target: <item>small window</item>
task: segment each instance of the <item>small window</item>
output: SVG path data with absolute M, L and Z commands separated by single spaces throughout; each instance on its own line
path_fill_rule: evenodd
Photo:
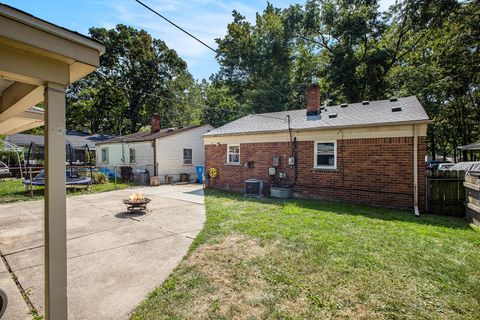
M 193 162 L 193 156 L 192 149 L 183 149 L 183 164 L 187 165 L 191 165 Z
M 227 159 L 227 163 L 236 164 L 240 164 L 240 146 L 238 145 L 228 145 Z
M 133 164 L 136 163 L 136 149 L 134 148 L 129 148 L 129 163 Z
M 101 162 L 104 163 L 108 163 L 108 148 L 102 148 L 101 151 Z
M 317 142 L 315 145 L 315 167 L 317 168 L 332 169 L 336 169 L 336 142 Z

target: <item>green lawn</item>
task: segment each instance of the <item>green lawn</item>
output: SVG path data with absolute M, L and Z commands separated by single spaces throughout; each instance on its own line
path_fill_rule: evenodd
M 43 198 L 44 188 L 42 187 L 34 187 L 33 198 L 30 194 L 30 191 L 25 191 L 24 185 L 20 179 L 5 179 L 0 181 L 0 204 L 4 203 L 8 203 L 22 201 L 38 200 Z M 115 185 L 111 180 L 109 183 L 92 185 L 92 189 L 88 190 L 84 187 L 80 187 L 75 191 L 71 188 L 67 188 L 67 196 L 75 195 L 111 191 L 120 189 L 124 189 L 128 187 L 128 185 L 123 183 L 118 183 Z
M 305 200 L 258 200 L 218 191 L 206 191 L 207 222 L 203 230 L 194 242 L 188 255 L 161 287 L 154 290 L 132 315 L 132 319 L 415 319 L 480 319 L 480 230 L 467 224 L 460 218 L 425 215 L 418 218 L 409 213 L 357 205 Z

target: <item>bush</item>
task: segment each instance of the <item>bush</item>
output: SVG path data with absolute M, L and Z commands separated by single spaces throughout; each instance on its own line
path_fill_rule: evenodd
M 92 183 L 95 184 L 105 184 L 109 182 L 108 176 L 104 173 L 99 172 L 95 172 L 93 175 L 93 179 Z

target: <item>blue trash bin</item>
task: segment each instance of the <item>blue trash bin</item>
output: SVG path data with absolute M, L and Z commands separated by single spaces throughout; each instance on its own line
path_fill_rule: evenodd
M 199 183 L 203 183 L 203 177 L 204 169 L 204 165 L 197 165 L 195 166 L 198 177 L 198 179 Z

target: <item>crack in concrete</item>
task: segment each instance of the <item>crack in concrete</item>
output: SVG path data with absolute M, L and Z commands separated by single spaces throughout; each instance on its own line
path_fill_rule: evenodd
M 4 264 L 11 278 L 14 282 L 28 308 L 29 308 L 31 312 L 34 312 L 36 309 L 33 304 L 29 297 L 27 292 L 26 292 L 18 279 L 18 278 L 10 266 L 10 265 L 5 257 L 0 250 L 0 257 Z
M 150 239 L 147 239 L 134 242 L 118 246 L 107 248 L 86 253 L 68 257 L 67 256 L 67 260 L 70 260 L 90 255 L 98 253 L 105 252 L 139 244 L 148 242 L 167 238 L 172 237 L 179 237 L 188 239 L 193 240 L 193 238 L 184 234 L 197 231 L 199 229 L 195 230 L 189 231 L 182 233 L 177 233 L 163 229 L 171 234 L 167 235 Z M 43 264 L 39 264 L 27 267 L 18 269 L 15 271 L 22 271 L 38 267 L 43 266 Z

